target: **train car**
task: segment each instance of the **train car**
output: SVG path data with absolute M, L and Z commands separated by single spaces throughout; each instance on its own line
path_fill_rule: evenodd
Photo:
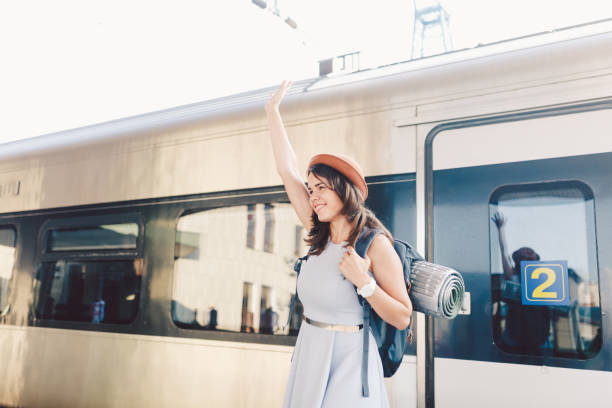
M 463 313 L 452 320 L 432 319 L 418 314 L 414 320 L 416 343 L 409 346 L 399 373 L 386 381 L 391 407 L 544 407 L 607 406 L 612 399 L 612 250 L 612 28 L 608 22 L 448 54 L 354 73 L 296 81 L 281 110 L 303 174 L 308 158 L 323 151 L 350 154 L 363 166 L 370 192 L 367 204 L 397 237 L 415 244 L 431 260 L 462 272 L 468 294 Z M 5 144 L 0 151 L 0 325 L 0 405 L 10 407 L 280 407 L 301 311 L 298 307 L 289 326 L 285 325 L 296 286 L 292 263 L 305 252 L 304 231 L 291 208 L 274 166 L 263 107 L 271 88 Z M 521 287 L 512 273 L 525 260 L 563 264 L 567 273 L 564 304 L 526 306 L 516 299 Z

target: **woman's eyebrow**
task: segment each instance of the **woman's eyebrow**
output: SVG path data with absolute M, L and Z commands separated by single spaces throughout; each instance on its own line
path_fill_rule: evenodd
M 326 184 L 321 181 L 320 181 L 313 186 L 316 187 L 323 185 L 325 187 L 329 187 Z M 309 189 L 310 187 L 308 183 L 309 182 L 304 182 L 305 186 Z

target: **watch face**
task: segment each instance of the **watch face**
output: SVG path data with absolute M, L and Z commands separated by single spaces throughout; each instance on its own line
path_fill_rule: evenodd
M 375 289 L 376 285 L 375 281 L 372 279 L 369 283 L 363 286 L 358 292 L 362 297 L 368 297 L 372 295 Z

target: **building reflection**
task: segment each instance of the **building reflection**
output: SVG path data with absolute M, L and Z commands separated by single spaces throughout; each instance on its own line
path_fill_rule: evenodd
M 292 318 L 292 327 L 283 327 L 288 317 L 290 302 L 295 293 L 296 275 L 292 268 L 294 261 L 307 250 L 303 238 L 304 230 L 289 203 L 263 203 L 216 209 L 189 214 L 179 220 L 175 250 L 175 275 L 172 312 L 174 320 L 179 326 L 205 330 L 209 329 L 248 333 L 291 335 L 296 334 L 302 316 Z M 211 325 L 211 305 L 214 305 L 215 322 Z

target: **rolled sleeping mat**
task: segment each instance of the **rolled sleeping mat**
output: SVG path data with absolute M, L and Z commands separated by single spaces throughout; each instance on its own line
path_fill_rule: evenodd
M 414 310 L 427 314 L 448 319 L 454 318 L 461 309 L 465 291 L 465 285 L 461 274 L 454 269 L 424 261 L 413 261 L 411 265 L 411 270 L 409 278 L 411 286 L 410 295 Z

